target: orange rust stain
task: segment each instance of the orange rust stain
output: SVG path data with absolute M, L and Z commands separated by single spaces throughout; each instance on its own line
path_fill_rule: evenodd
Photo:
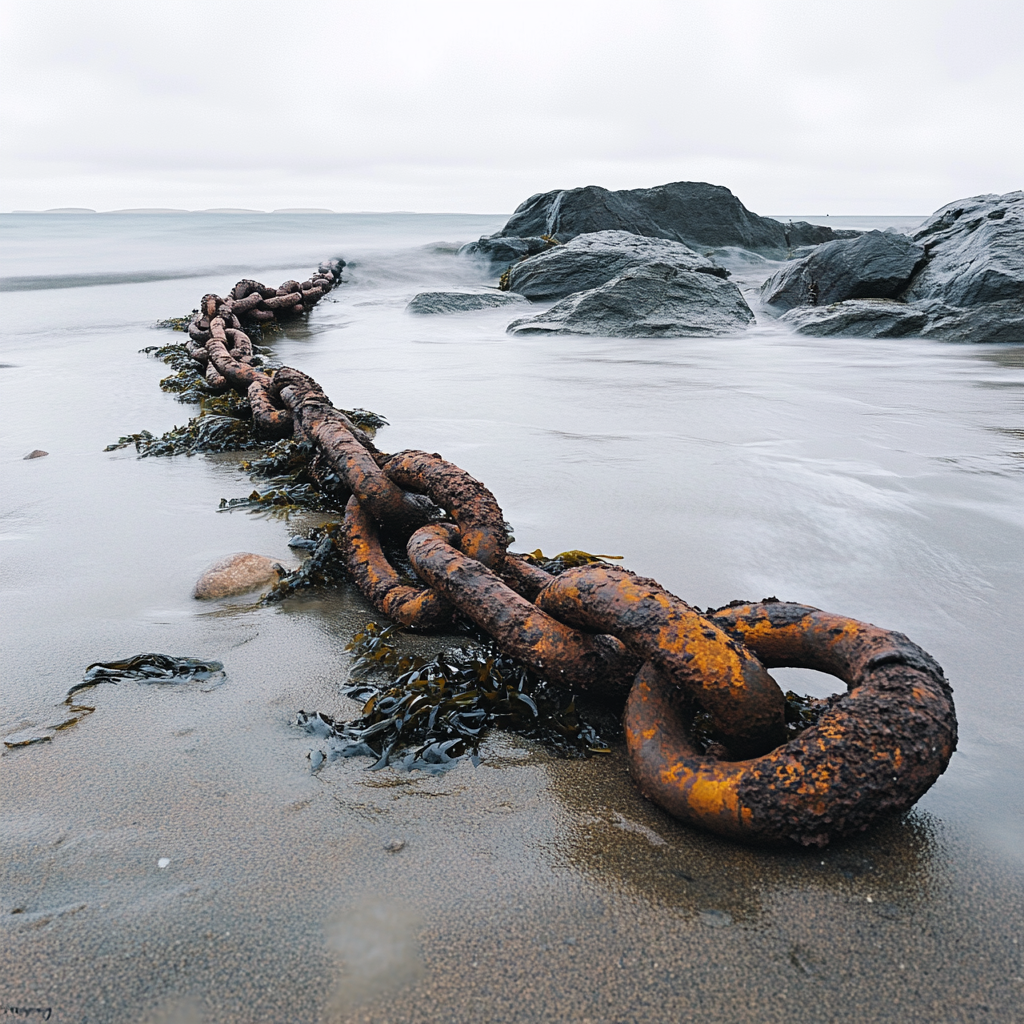
M 739 809 L 739 801 L 734 782 L 730 779 L 709 778 L 698 772 L 689 789 L 687 802 L 690 810 L 695 816 L 717 818 L 727 814 L 738 817 Z

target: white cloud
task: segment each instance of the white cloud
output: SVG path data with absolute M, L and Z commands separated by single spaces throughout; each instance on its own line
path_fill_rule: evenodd
M 758 212 L 923 213 L 962 195 L 1021 187 L 1024 156 L 1020 118 L 1024 73 L 1016 49 L 1024 30 L 1021 6 L 1011 0 L 860 0 L 671 0 L 637 0 L 628 6 L 606 0 L 522 0 L 514 5 L 390 0 L 293 5 L 257 0 L 137 4 L 113 0 L 40 0 L 3 6 L 3 208 L 239 205 L 260 208 L 307 205 L 345 209 L 508 210 L 534 191 L 589 183 L 628 188 L 684 178 L 725 183 Z

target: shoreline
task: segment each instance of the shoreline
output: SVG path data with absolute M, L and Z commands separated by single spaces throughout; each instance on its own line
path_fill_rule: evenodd
M 351 717 L 357 706 L 340 697 L 347 639 L 375 614 L 349 590 L 266 609 L 195 606 L 186 595 L 202 567 L 229 550 L 283 553 L 292 524 L 215 513 L 218 500 L 251 489 L 230 457 L 146 461 L 100 449 L 131 429 L 165 430 L 191 413 L 155 388 L 166 370 L 135 351 L 172 337 L 145 325 L 192 304 L 196 288 L 171 282 L 72 291 L 51 334 L 41 329 L 42 292 L 18 294 L 7 349 L 5 471 L 13 482 L 4 511 L 10 544 L 4 604 L 17 641 L 5 649 L 6 698 L 26 713 L 60 700 L 88 663 L 148 650 L 220 659 L 228 676 L 216 689 L 115 685 L 94 690 L 97 711 L 47 744 L 3 754 L 2 1005 L 52 1009 L 51 1021 L 523 1021 L 952 1021 L 1021 1019 L 1022 872 L 1012 790 L 1015 735 L 1010 638 L 1019 595 L 1007 556 L 1018 537 L 1009 417 L 1024 379 L 1020 348 L 869 341 L 849 347 L 764 329 L 744 339 L 633 342 L 507 339 L 501 311 L 484 311 L 454 325 L 403 320 L 404 294 L 434 283 L 431 274 L 381 285 L 379 263 L 275 345 L 280 358 L 310 372 L 338 402 L 377 409 L 389 419 L 381 444 L 435 449 L 490 483 L 521 537 L 517 548 L 609 550 L 701 606 L 774 592 L 900 629 L 940 658 L 954 684 L 965 739 L 949 770 L 908 817 L 818 853 L 752 851 L 677 824 L 638 796 L 619 756 L 559 762 L 533 744 L 493 733 L 479 769 L 463 764 L 440 778 L 367 771 L 364 759 L 339 760 L 310 776 L 307 736 L 288 724 L 300 708 Z M 55 414 L 40 420 L 32 397 L 45 382 Z M 439 388 L 455 386 L 459 403 L 438 403 Z M 52 452 L 46 460 L 19 461 L 32 446 Z M 99 401 L 116 375 L 121 396 Z M 109 326 L 122 306 L 135 318 Z

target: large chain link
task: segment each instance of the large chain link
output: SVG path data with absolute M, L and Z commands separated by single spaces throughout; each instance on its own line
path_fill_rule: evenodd
M 484 484 L 438 455 L 414 450 L 388 455 L 331 403 L 315 380 L 288 366 L 269 373 L 252 365 L 252 343 L 242 327 L 302 315 L 340 282 L 343 261 L 325 261 L 309 279 L 272 289 L 252 280 L 239 281 L 228 298 L 206 294 L 188 329 L 188 351 L 214 390 L 234 389 L 249 398 L 256 433 L 267 439 L 289 437 L 310 442 L 315 451 L 310 474 L 335 496 L 348 494 L 340 542 L 345 565 L 362 593 L 378 612 L 407 627 L 444 628 L 456 609 L 492 637 L 499 648 L 546 678 L 623 703 L 630 766 L 643 792 L 672 813 L 713 831 L 749 842 L 818 844 L 867 827 L 879 814 L 908 809 L 945 769 L 956 745 L 956 722 L 950 688 L 935 660 L 900 634 L 803 606 L 771 601 L 702 613 L 652 580 L 606 564 L 577 567 L 555 576 L 507 549 L 508 533 L 501 507 Z M 815 668 L 843 679 L 849 692 L 831 699 L 817 723 L 785 743 L 785 697 L 766 669 L 784 664 Z M 381 531 L 402 540 L 421 586 L 413 586 L 388 561 L 381 542 Z M 701 709 L 721 743 L 704 754 L 695 747 L 687 714 Z

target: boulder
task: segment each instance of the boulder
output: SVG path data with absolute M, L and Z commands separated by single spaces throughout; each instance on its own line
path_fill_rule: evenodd
M 799 306 L 829 305 L 851 299 L 895 298 L 906 288 L 914 271 L 924 260 L 925 250 L 906 236 L 873 231 L 853 239 L 831 241 L 817 247 L 806 257 L 787 264 L 763 283 L 759 292 L 765 304 L 780 310 L 789 310 Z
M 607 230 L 621 230 L 644 236 L 667 238 L 699 249 L 734 246 L 781 256 L 795 246 L 826 242 L 839 237 L 831 228 L 800 222 L 787 224 L 751 213 L 726 187 L 702 182 L 677 182 L 646 189 L 612 191 L 596 186 L 548 192 L 532 196 L 517 208 L 499 235 L 508 238 L 524 238 L 550 235 L 564 243 L 581 234 Z
M 949 204 L 932 215 L 913 235 L 910 243 L 924 252 L 906 288 L 898 296 L 902 302 L 884 305 L 843 301 L 828 306 L 819 286 L 818 306 L 793 308 L 781 318 L 804 334 L 886 337 L 913 335 L 947 341 L 975 343 L 1024 343 L 1024 191 L 1000 195 L 981 195 Z M 800 265 L 821 259 L 820 253 L 846 245 L 846 254 L 871 251 L 880 244 L 867 236 L 853 243 L 829 243 L 795 266 L 787 267 L 766 282 L 762 293 L 776 308 L 807 292 Z M 867 276 L 867 264 L 853 268 L 856 275 Z M 883 239 L 899 239 L 897 235 L 882 235 Z
M 704 273 L 725 278 L 730 272 L 681 243 L 659 238 L 652 238 L 618 230 L 608 230 L 579 235 L 566 244 L 558 245 L 515 264 L 508 272 L 508 283 L 511 290 L 534 300 L 562 298 L 575 292 L 595 288 L 631 269 L 654 263 L 673 266 L 680 270 Z
M 800 306 L 791 309 L 780 318 L 780 322 L 788 324 L 799 334 L 826 337 L 835 336 L 892 338 L 922 335 L 930 320 L 927 313 L 906 304 L 890 299 L 853 299 L 822 306 Z
M 504 267 L 519 260 L 543 251 L 552 245 L 552 241 L 539 237 L 504 237 L 500 235 L 482 236 L 478 241 L 469 243 L 458 249 L 458 255 L 473 256 L 487 260 L 494 264 Z
M 1007 301 L 984 304 L 971 308 L 954 307 L 938 302 L 907 303 L 882 299 L 845 300 L 828 306 L 797 307 L 784 314 L 779 322 L 789 324 L 797 333 L 816 336 L 900 338 L 913 336 L 951 342 L 972 343 L 1024 343 L 1024 311 L 1019 303 Z
M 952 203 L 937 211 L 912 236 L 926 250 L 926 263 L 915 276 L 903 297 L 907 301 L 936 300 L 951 306 L 968 308 L 996 301 L 1024 302 L 1024 190 L 1002 195 L 982 195 Z
M 528 300 L 520 294 L 499 291 L 478 293 L 437 291 L 419 293 L 406 305 L 406 312 L 418 314 L 439 314 L 454 313 L 507 306 L 527 304 Z
M 230 555 L 216 561 L 205 570 L 196 583 L 192 593 L 193 598 L 203 600 L 221 598 L 245 593 L 275 583 L 280 575 L 280 566 L 274 559 L 251 553 L 242 552 Z
M 512 334 L 572 334 L 611 337 L 701 337 L 733 334 L 746 329 L 755 319 L 736 285 L 715 276 L 683 270 L 672 264 L 652 263 L 626 272 L 598 287 L 570 295 L 544 313 L 512 322 L 507 329 Z

